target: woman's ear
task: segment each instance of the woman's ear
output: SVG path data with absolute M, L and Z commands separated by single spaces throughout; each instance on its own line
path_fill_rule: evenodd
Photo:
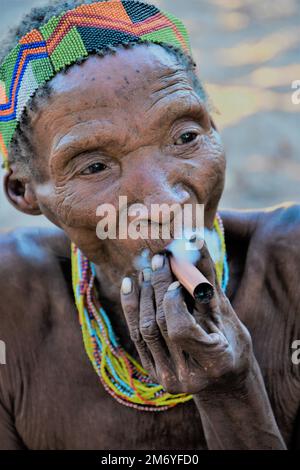
M 13 168 L 10 168 L 4 177 L 4 191 L 10 203 L 16 208 L 20 211 L 29 215 L 41 215 L 41 211 L 33 190 L 30 182 L 26 178 L 21 176 L 17 176 Z

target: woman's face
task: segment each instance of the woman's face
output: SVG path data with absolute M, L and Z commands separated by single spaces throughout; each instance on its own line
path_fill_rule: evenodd
M 35 115 L 33 121 L 33 144 L 37 154 L 36 163 L 42 180 L 33 182 L 35 194 L 41 210 L 47 217 L 62 228 L 90 260 L 98 264 L 108 262 L 123 272 L 129 272 L 132 260 L 143 248 L 148 247 L 153 254 L 167 244 L 162 241 L 119 239 L 100 240 L 95 232 L 99 218 L 96 213 L 97 207 L 103 204 L 112 204 L 119 216 L 119 196 L 127 196 L 127 204 L 142 203 L 148 208 L 150 215 L 151 204 L 205 204 L 206 226 L 211 226 L 219 199 L 223 190 L 225 163 L 223 148 L 218 134 L 212 127 L 210 117 L 204 103 L 194 90 L 189 76 L 175 58 L 157 45 L 150 45 L 118 50 L 117 54 L 101 58 L 93 56 L 80 66 L 74 66 L 64 75 L 58 75 L 52 81 L 53 92 L 49 101 Z

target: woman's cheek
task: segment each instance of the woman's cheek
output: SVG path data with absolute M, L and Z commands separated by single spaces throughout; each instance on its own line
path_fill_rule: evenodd
M 218 134 L 213 131 L 207 135 L 203 135 L 204 139 L 196 150 L 193 158 L 184 161 L 180 167 L 180 174 L 177 175 L 187 187 L 191 188 L 196 196 L 198 203 L 206 204 L 220 198 L 224 185 L 226 162 L 224 150 L 221 139 L 218 138 Z
M 46 217 L 57 225 L 61 226 L 78 227 L 96 225 L 97 194 L 84 185 L 79 185 L 74 182 L 69 182 L 65 185 L 61 184 L 55 185 L 49 182 L 47 184 L 39 185 L 36 189 L 37 197 L 42 211 Z

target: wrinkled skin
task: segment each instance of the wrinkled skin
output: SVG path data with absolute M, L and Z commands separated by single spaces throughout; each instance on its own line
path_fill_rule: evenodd
M 198 267 L 215 286 L 215 296 L 209 305 L 195 305 L 192 313 L 187 309 L 181 288 L 175 285 L 167 257 L 161 267 L 157 255 L 153 260 L 152 270 L 143 276 L 133 268 L 133 258 L 147 246 L 153 256 L 165 247 L 167 241 L 101 240 L 96 236 L 96 208 L 104 202 L 118 206 L 118 197 L 127 195 L 128 205 L 138 202 L 149 206 L 154 203 L 205 204 L 205 225 L 211 229 L 224 186 L 225 158 L 221 141 L 204 104 L 194 91 L 190 79 L 174 58 L 158 46 L 142 46 L 102 58 L 94 57 L 52 80 L 53 96 L 33 117 L 33 143 L 36 153 L 34 163 L 37 175 L 25 174 L 15 164 L 5 179 L 6 195 L 18 209 L 31 214 L 43 213 L 62 230 L 19 231 L 2 237 L 0 280 L 2 302 L 0 307 L 1 339 L 7 343 L 7 365 L 0 367 L 0 448 L 60 449 L 88 448 L 111 449 L 257 449 L 278 449 L 300 445 L 298 415 L 300 396 L 299 367 L 291 363 L 291 343 L 300 337 L 299 294 L 299 261 L 300 210 L 298 205 L 288 205 L 257 212 L 223 211 L 230 270 L 230 282 L 226 297 L 219 287 L 210 255 L 204 246 Z M 163 413 L 142 413 L 121 406 L 104 391 L 85 353 L 72 294 L 70 274 L 70 239 L 74 242 L 97 267 L 100 301 L 108 313 L 122 345 L 149 370 L 150 375 L 172 393 L 192 393 L 194 400 Z

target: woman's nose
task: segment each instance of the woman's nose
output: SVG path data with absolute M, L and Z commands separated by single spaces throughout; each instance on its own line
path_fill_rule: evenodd
M 124 172 L 120 189 L 123 196 L 127 196 L 128 205 L 137 204 L 143 204 L 149 210 L 153 204 L 159 205 L 164 204 L 170 206 L 177 203 L 181 205 L 191 202 L 191 194 L 188 188 L 178 179 L 174 180 L 174 174 L 171 176 L 170 172 L 162 164 L 145 162 L 140 161 L 139 164 L 133 166 L 129 172 Z
M 185 186 L 181 182 L 174 183 L 167 181 L 160 181 L 157 185 L 152 187 L 152 190 L 149 186 L 149 190 L 144 196 L 143 203 L 148 206 L 155 204 L 171 206 L 171 205 L 178 204 L 182 206 L 190 201 L 191 196 L 189 192 Z

